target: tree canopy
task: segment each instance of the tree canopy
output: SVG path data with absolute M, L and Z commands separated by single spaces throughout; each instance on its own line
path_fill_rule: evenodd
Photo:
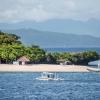
M 86 65 L 89 63 L 87 62 L 94 61 L 100 59 L 100 58 L 99 54 L 94 51 L 84 51 L 86 52 L 74 53 L 67 53 L 69 52 L 61 53 L 53 53 L 54 58 L 56 58 L 56 60 L 60 60 L 63 59 L 63 60 L 72 62 L 74 64 L 82 65 Z
M 15 44 L 13 43 L 21 44 L 21 41 L 19 41 L 20 37 L 14 34 L 10 34 L 6 33 L 0 31 L 0 45 L 5 44 L 5 45 L 10 44 Z

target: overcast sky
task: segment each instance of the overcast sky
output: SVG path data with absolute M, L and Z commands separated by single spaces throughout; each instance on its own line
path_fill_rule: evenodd
M 39 22 L 41 21 L 45 21 L 51 19 L 71 19 L 75 20 L 86 21 L 90 19 L 95 19 L 99 20 L 100 18 L 100 0 L 0 0 L 0 22 L 5 22 L 9 21 L 14 22 L 18 21 L 31 20 Z
M 44 29 L 44 30 L 55 31 L 63 32 L 68 33 L 66 32 L 73 33 L 86 34 L 100 36 L 100 15 L 100 0 L 0 0 L 0 23 L 16 23 L 23 22 L 27 21 L 32 22 L 32 21 L 36 23 L 40 24 L 42 25 L 40 26 L 39 25 L 35 28 L 40 27 L 42 30 L 43 28 L 42 26 L 44 25 Z M 60 21 L 60 23 L 56 23 L 56 22 L 52 24 L 50 22 L 49 26 L 47 23 L 46 25 L 40 23 L 45 23 L 46 21 L 50 21 L 54 20 Z M 35 23 L 33 28 L 37 25 Z M 6 27 L 4 26 L 3 26 L 4 28 Z M 2 30 L 1 26 L 0 27 Z M 62 19 L 62 23 L 61 21 Z M 26 26 L 28 26 L 27 24 Z

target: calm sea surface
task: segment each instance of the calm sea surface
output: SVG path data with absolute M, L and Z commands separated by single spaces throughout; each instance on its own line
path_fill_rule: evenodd
M 60 78 L 61 77 L 65 79 L 66 80 L 60 81 L 41 81 L 34 79 L 39 76 L 40 76 L 40 73 L 0 73 L 0 100 L 100 100 L 100 74 L 94 73 L 58 73 Z
M 100 54 L 100 47 L 96 47 L 98 48 L 45 48 L 43 49 L 49 52 L 77 52 L 90 51 L 95 51 Z

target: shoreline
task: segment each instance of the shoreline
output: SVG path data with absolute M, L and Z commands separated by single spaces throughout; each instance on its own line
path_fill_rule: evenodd
M 95 68 L 92 68 L 87 66 L 73 65 L 58 65 L 44 64 L 40 64 L 26 65 L 15 65 L 11 64 L 13 65 L 7 64 L 0 64 L 0 72 L 91 72 L 88 70 L 92 70 L 96 71 L 99 69 Z

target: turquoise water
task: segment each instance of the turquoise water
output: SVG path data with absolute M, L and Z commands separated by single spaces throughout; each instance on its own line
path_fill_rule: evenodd
M 41 81 L 34 79 L 39 76 L 40 76 L 40 73 L 0 73 L 0 100 L 100 100 L 100 74 L 94 73 L 58 73 L 60 78 L 61 77 L 65 79 L 66 80 L 60 81 Z
M 78 48 L 80 47 L 74 48 L 75 47 L 71 48 L 45 48 L 43 49 L 49 52 L 77 52 L 90 51 L 95 51 L 100 54 L 100 47 L 96 47 L 86 48 Z

